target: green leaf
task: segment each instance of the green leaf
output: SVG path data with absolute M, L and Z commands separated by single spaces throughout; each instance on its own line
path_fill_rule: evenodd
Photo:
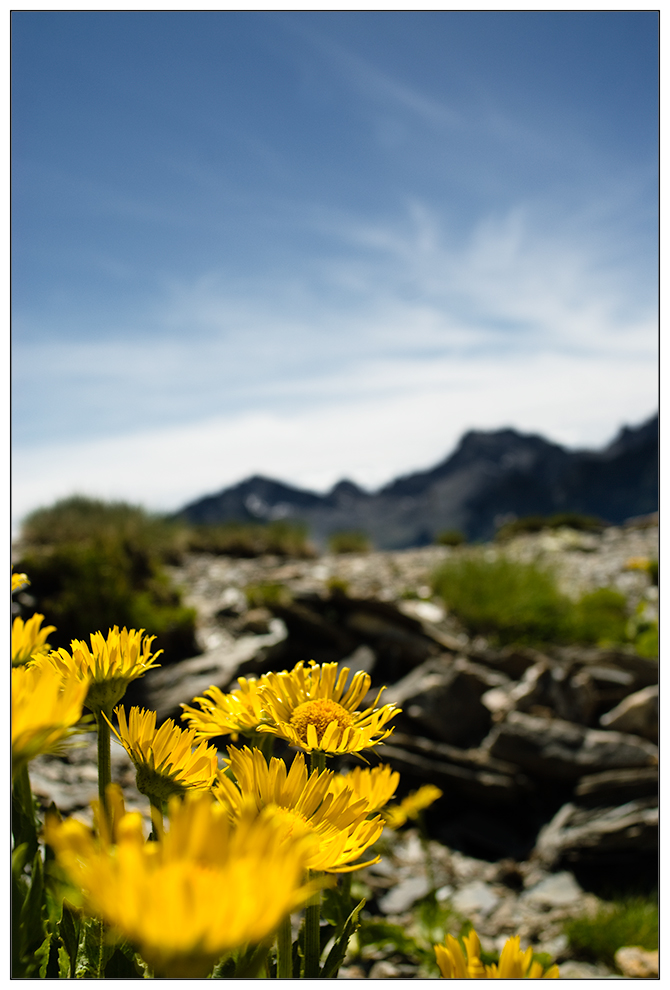
M 104 977 L 107 979 L 122 979 L 143 977 L 143 972 L 137 965 L 135 959 L 135 950 L 129 943 L 124 942 L 114 947 L 111 955 L 104 969 Z
M 46 978 L 50 954 L 52 935 L 47 935 L 34 954 L 34 959 L 38 966 L 38 976 L 43 979 Z
M 26 946 L 37 942 L 41 943 L 45 935 L 45 928 L 43 919 L 44 909 L 44 892 L 43 869 L 41 856 L 38 850 L 33 859 L 30 885 L 22 907 L 20 925 L 26 937 Z
M 69 955 L 64 946 L 61 943 L 58 948 L 58 979 L 67 979 L 71 978 L 71 964 Z
M 34 812 L 34 804 L 29 779 L 27 767 L 18 773 L 13 785 L 11 803 L 11 825 L 15 848 L 26 842 L 28 846 L 28 858 L 34 857 L 38 848 L 38 840 Z
M 215 979 L 230 979 L 235 976 L 236 968 L 236 964 L 235 960 L 232 956 L 227 955 L 217 962 L 208 978 Z
M 79 916 L 72 911 L 65 901 L 62 903 L 62 915 L 57 925 L 57 930 L 63 944 L 63 948 L 67 955 L 69 960 L 69 971 L 67 975 L 68 978 L 74 978 L 76 967 L 77 952 L 79 944 L 80 926 L 80 921 Z
M 243 979 L 256 978 L 262 969 L 269 951 L 269 946 L 266 944 L 261 944 L 257 946 L 249 946 L 239 957 L 237 963 L 235 976 L 239 979 Z
M 366 902 L 363 898 L 353 910 L 347 919 L 340 934 L 333 945 L 321 970 L 320 977 L 324 979 L 336 978 L 340 967 L 345 957 L 350 938 L 359 927 L 358 916 Z
M 104 936 L 104 928 L 100 919 L 90 918 L 84 921 L 81 927 L 79 945 L 76 959 L 75 978 L 80 979 L 101 979 L 104 972 L 105 957 L 111 955 L 111 951 L 105 953 Z

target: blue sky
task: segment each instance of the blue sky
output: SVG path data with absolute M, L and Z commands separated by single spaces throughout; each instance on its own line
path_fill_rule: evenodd
M 657 409 L 657 16 L 653 11 L 600 11 L 14 12 L 12 19 L 12 254 L 13 496 L 15 517 L 75 491 L 170 510 L 257 472 L 321 491 L 345 475 L 370 488 L 444 458 L 466 429 L 514 426 L 574 447 L 602 446 L 625 424 L 636 425 Z

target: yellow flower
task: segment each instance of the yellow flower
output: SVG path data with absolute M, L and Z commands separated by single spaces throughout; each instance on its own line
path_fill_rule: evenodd
M 140 792 L 161 802 L 174 794 L 183 794 L 187 789 L 210 790 L 218 774 L 218 754 L 216 749 L 203 742 L 193 751 L 195 736 L 194 730 L 182 730 L 169 718 L 156 730 L 156 712 L 131 707 L 128 721 L 123 706 L 114 709 L 120 727 L 118 731 L 109 723 L 114 733 L 127 752 L 135 767 L 137 786 Z
M 271 758 L 269 766 L 260 750 L 246 747 L 240 750 L 229 746 L 230 768 L 236 779 L 236 785 L 223 773 L 214 789 L 215 797 L 227 808 L 233 820 L 237 820 L 251 808 L 262 815 L 272 817 L 284 830 L 287 837 L 308 837 L 312 839 L 307 865 L 312 870 L 330 872 L 348 872 L 378 861 L 379 855 L 365 864 L 352 865 L 379 836 L 383 828 L 382 818 L 367 819 L 369 809 L 367 799 L 358 797 L 351 788 L 333 787 L 334 774 L 330 771 L 308 773 L 303 754 L 296 754 L 289 771 L 282 759 Z
M 481 960 L 481 948 L 479 939 L 475 931 L 471 930 L 463 939 L 465 952 L 457 939 L 448 934 L 443 945 L 434 945 L 436 960 L 442 977 L 449 979 L 465 979 L 495 978 L 504 979 L 527 978 L 559 978 L 559 969 L 555 964 L 545 971 L 540 963 L 532 960 L 533 950 L 529 946 L 524 952 L 520 947 L 520 936 L 514 936 L 508 939 L 500 955 L 498 964 L 484 964 Z
M 11 578 L 12 576 L 12 594 L 16 591 L 21 589 L 29 585 L 30 581 L 25 573 L 12 573 Z
M 12 666 L 25 664 L 33 655 L 44 654 L 50 650 L 50 646 L 46 641 L 49 634 L 56 630 L 55 626 L 47 626 L 40 628 L 42 622 L 44 618 L 43 614 L 36 613 L 25 622 L 20 616 L 14 618 L 12 626 Z
M 350 788 L 356 797 L 366 799 L 368 814 L 380 811 L 393 796 L 398 785 L 400 777 L 398 772 L 392 770 L 390 766 L 380 765 L 373 768 L 363 768 L 357 767 L 345 774 L 334 774 L 331 786 L 331 791 L 338 794 L 341 789 Z
M 648 571 L 652 562 L 649 558 L 641 556 L 635 556 L 627 559 L 624 565 L 624 570 L 633 570 Z
M 263 723 L 258 726 L 258 731 L 272 733 L 307 751 L 320 751 L 333 754 L 358 752 L 381 743 L 394 730 L 384 727 L 400 710 L 392 705 L 376 707 L 384 687 L 379 692 L 372 707 L 359 712 L 358 707 L 370 688 L 371 679 L 367 673 L 360 671 L 355 674 L 349 687 L 345 690 L 350 668 L 343 668 L 338 672 L 338 663 L 318 665 L 312 661 L 307 669 L 301 661 L 289 672 L 265 674 L 266 683 L 259 687 L 263 709 Z
M 32 759 L 42 753 L 53 752 L 70 733 L 71 729 L 80 720 L 88 682 L 65 677 L 43 657 L 29 663 L 12 669 L 12 709 L 11 724 L 12 746 L 12 767 L 14 774 Z
M 192 699 L 200 705 L 200 709 L 184 704 L 180 705 L 184 710 L 182 717 L 196 733 L 196 738 L 211 738 L 230 734 L 235 742 L 241 734 L 253 734 L 261 721 L 261 699 L 258 692 L 259 686 L 265 683 L 266 679 L 264 675 L 260 679 L 239 677 L 238 682 L 240 687 L 227 694 L 214 685 L 204 692 L 204 696 Z
M 431 784 L 427 784 L 412 792 L 403 799 L 400 804 L 391 806 L 385 809 L 383 813 L 386 823 L 391 829 L 398 829 L 410 819 L 417 819 L 421 811 L 428 807 L 441 797 L 443 793 L 440 789 Z
M 84 641 L 73 640 L 71 644 L 72 654 L 63 648 L 49 653 L 49 659 L 62 673 L 90 682 L 85 704 L 93 711 L 110 710 L 121 700 L 129 683 L 159 665 L 154 662 L 163 650 L 151 654 L 151 645 L 156 636 L 143 637 L 144 630 L 121 630 L 116 626 L 110 629 L 106 638 L 99 632 L 90 634 L 91 648 Z
M 305 858 L 304 842 L 286 843 L 281 830 L 271 819 L 242 817 L 233 829 L 225 809 L 213 802 L 209 794 L 190 792 L 183 801 L 173 796 L 168 807 L 169 828 L 160 842 L 145 842 L 140 815 L 128 814 L 116 821 L 113 847 L 105 837 L 99 839 L 83 824 L 73 820 L 59 822 L 55 816 L 47 816 L 44 833 L 69 881 L 79 890 L 84 911 L 103 920 L 115 934 L 128 939 L 160 978 L 204 978 L 220 956 L 248 944 L 256 945 L 270 940 L 288 914 L 301 907 L 316 888 L 304 884 Z

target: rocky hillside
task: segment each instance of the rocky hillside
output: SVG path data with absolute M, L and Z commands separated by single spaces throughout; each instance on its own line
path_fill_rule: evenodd
M 471 540 L 490 540 L 502 521 L 530 515 L 547 515 L 569 511 L 593 515 L 614 524 L 658 510 L 658 419 L 656 415 L 638 428 L 624 428 L 613 442 L 601 451 L 570 451 L 539 436 L 521 434 L 511 428 L 493 432 L 471 431 L 464 436 L 454 453 L 432 469 L 400 478 L 371 494 L 349 481 L 342 481 L 324 496 L 259 476 L 187 505 L 178 515 L 194 523 L 216 523 L 232 521 L 291 519 L 305 522 L 316 545 L 323 548 L 330 532 L 355 529 L 365 531 L 380 550 L 416 547 L 432 543 L 439 532 L 452 529 L 460 530 Z
M 359 894 L 367 896 L 367 914 L 411 932 L 417 928 L 417 906 L 431 889 L 443 907 L 473 921 L 487 950 L 499 949 L 507 936 L 517 932 L 562 964 L 562 978 L 604 977 L 612 970 L 573 959 L 563 928 L 567 918 L 598 910 L 601 893 L 612 879 L 651 890 L 657 874 L 658 828 L 658 663 L 627 648 L 564 646 L 498 648 L 468 633 L 431 593 L 431 575 L 441 562 L 472 548 L 429 547 L 399 552 L 322 556 L 314 560 L 242 559 L 196 554 L 171 573 L 198 614 L 199 655 L 148 673 L 125 699 L 156 709 L 160 718 L 180 716 L 180 706 L 214 684 L 230 690 L 239 676 L 292 667 L 298 660 L 336 661 L 370 673 L 373 686 L 388 685 L 383 699 L 402 706 L 393 737 L 370 758 L 391 764 L 401 775 L 400 796 L 428 781 L 439 786 L 444 795 L 426 814 L 431 843 L 423 846 L 416 830 L 384 834 L 382 860 L 357 879 Z M 552 563 L 566 592 L 574 597 L 599 587 L 614 587 L 625 595 L 631 613 L 640 608 L 657 617 L 657 587 L 639 561 L 658 558 L 658 519 L 650 518 L 592 535 L 568 530 L 527 534 L 477 551 Z M 92 752 L 73 750 L 66 759 L 40 758 L 31 769 L 35 794 L 69 812 L 84 809 L 96 790 Z M 396 978 L 422 975 L 413 954 L 386 947 L 351 953 L 341 977 Z M 130 806 L 148 810 L 134 788 L 132 769 L 120 748 L 115 748 L 114 776 L 125 788 Z

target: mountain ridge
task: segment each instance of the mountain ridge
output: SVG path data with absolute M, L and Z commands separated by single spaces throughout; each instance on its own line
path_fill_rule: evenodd
M 339 481 L 325 495 L 259 475 L 187 504 L 175 516 L 197 523 L 299 520 L 308 525 L 315 544 L 324 545 L 330 533 L 345 529 L 364 529 L 378 549 L 401 549 L 428 544 L 444 529 L 459 529 L 471 540 L 490 540 L 502 521 L 527 515 L 573 511 L 597 516 L 614 525 L 633 517 L 658 510 L 658 413 L 637 427 L 624 426 L 610 443 L 600 450 L 570 450 L 537 434 L 523 434 L 512 428 L 489 431 L 470 430 L 463 435 L 453 452 L 432 468 L 402 475 L 370 493 L 346 478 Z

